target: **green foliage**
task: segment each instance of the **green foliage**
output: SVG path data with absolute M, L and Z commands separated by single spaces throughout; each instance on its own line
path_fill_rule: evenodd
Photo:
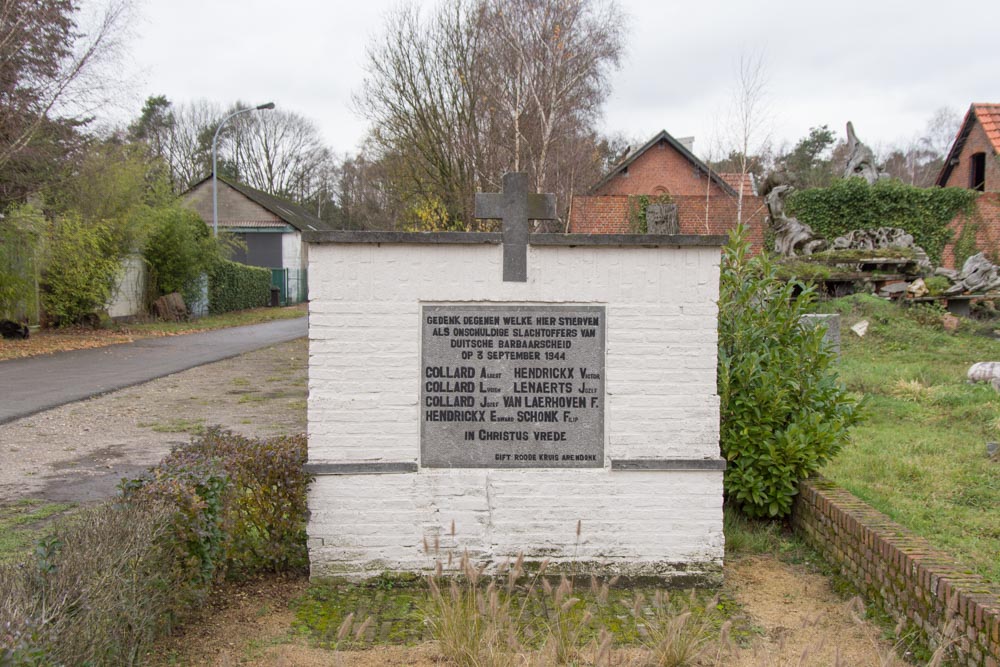
M 63 325 L 80 322 L 87 316 L 105 307 L 111 297 L 121 266 L 119 259 L 113 251 L 114 242 L 112 231 L 101 222 L 88 223 L 78 215 L 70 213 L 56 219 L 51 226 L 43 283 L 42 302 L 48 319 Z
M 227 260 L 223 260 L 216 263 L 209 272 L 209 313 L 216 314 L 236 310 L 241 310 L 265 306 L 269 300 L 270 294 L 271 274 L 269 269 L 249 266 Z
M 976 238 L 980 226 L 976 223 L 969 221 L 962 228 L 954 244 L 954 266 L 960 270 L 968 258 L 978 253 L 979 251 Z
M 849 334 L 842 339 L 840 374 L 848 389 L 864 394 L 871 408 L 864 423 L 853 430 L 852 444 L 824 467 L 822 474 L 956 558 L 962 569 L 973 570 L 995 584 L 1000 584 L 1000 527 L 996 519 L 997 491 L 1000 487 L 1000 464 L 990 462 L 983 443 L 1000 441 L 1000 395 L 987 383 L 968 383 L 966 373 L 972 361 L 1000 359 L 1000 342 L 992 331 L 1000 327 L 996 320 L 984 323 L 982 332 L 969 325 L 951 333 L 942 326 L 940 310 L 916 309 L 866 295 L 856 295 L 822 303 L 824 310 L 841 313 L 844 329 L 863 319 L 869 321 L 868 333 L 862 338 Z
M 832 368 L 833 354 L 824 347 L 822 328 L 801 325 L 800 319 L 814 299 L 813 289 L 805 288 L 796 296 L 797 283 L 780 281 L 774 265 L 764 256 L 750 258 L 745 228 L 735 230 L 723 255 L 720 284 L 719 359 L 718 373 L 721 404 L 721 447 L 728 464 L 724 480 L 727 498 L 750 517 L 778 517 L 788 515 L 798 482 L 819 470 L 848 440 L 848 429 L 859 420 L 859 406 L 841 387 Z
M 161 161 L 148 159 L 143 146 L 107 142 L 90 145 L 79 161 L 68 166 L 62 181 L 49 192 L 47 205 L 58 213 L 74 212 L 92 224 L 102 224 L 108 229 L 110 248 L 119 259 L 143 246 L 149 229 L 146 223 L 148 210 L 171 205 L 174 200 L 166 167 Z
M 274 571 L 303 566 L 307 563 L 304 525 L 309 477 L 303 470 L 307 455 L 305 437 L 289 436 L 260 440 L 246 438 L 230 432 L 212 428 L 184 449 L 184 456 L 220 462 L 234 488 L 234 493 L 225 509 L 225 553 L 228 572 L 244 574 L 262 570 Z
M 46 224 L 41 212 L 29 205 L 10 209 L 0 225 L 0 317 L 19 318 L 35 314 L 35 281 L 37 277 L 39 256 L 41 252 Z
M 644 195 L 628 196 L 628 209 L 630 232 L 637 234 L 644 234 L 648 233 L 648 225 L 646 217 L 649 206 L 655 204 L 668 204 L 673 201 L 672 197 L 666 194 L 656 196 Z
M 151 275 L 155 282 L 155 291 L 159 295 L 180 291 L 186 303 L 191 304 L 200 298 L 201 277 L 221 259 L 219 246 L 211 236 L 207 226 L 195 212 L 177 206 L 153 209 L 148 216 L 151 232 L 145 246 L 144 255 L 151 268 Z
M 925 285 L 929 291 L 929 295 L 933 296 L 937 296 L 941 294 L 951 286 L 950 280 L 943 276 L 931 276 L 924 279 Z
M 799 140 L 791 151 L 778 159 L 779 166 L 785 173 L 791 184 L 798 188 L 807 188 L 824 187 L 830 185 L 834 179 L 833 162 L 829 155 L 829 149 L 835 142 L 834 134 L 827 125 L 811 128 L 807 136 Z
M 261 571 L 274 571 L 303 566 L 306 562 L 304 524 L 309 476 L 302 470 L 306 459 L 305 436 L 281 437 L 264 440 L 251 439 L 214 427 L 207 430 L 188 445 L 175 450 L 146 476 L 126 483 L 123 488 L 127 498 L 152 497 L 174 508 L 172 543 L 186 569 L 186 579 L 206 585 L 219 575 L 242 576 Z
M 919 188 L 891 180 L 882 180 L 871 186 L 861 178 L 848 178 L 836 182 L 826 188 L 815 188 L 794 192 L 788 197 L 787 211 L 809 226 L 820 236 L 832 239 L 854 229 L 871 229 L 881 227 L 900 227 L 913 236 L 916 244 L 923 247 L 933 261 L 940 262 L 943 249 L 952 236 L 947 224 L 959 213 L 969 213 L 977 196 L 976 192 L 958 188 Z

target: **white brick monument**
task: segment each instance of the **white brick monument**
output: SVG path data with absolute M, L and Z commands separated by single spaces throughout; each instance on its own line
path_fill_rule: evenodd
M 719 577 L 723 554 L 722 461 L 719 457 L 719 401 L 716 387 L 718 278 L 722 236 L 527 234 L 527 220 L 554 217 L 551 196 L 528 195 L 524 175 L 507 174 L 503 193 L 477 197 L 477 217 L 504 219 L 504 233 L 317 232 L 308 234 L 310 267 L 309 468 L 317 477 L 310 490 L 309 544 L 312 576 L 367 577 L 386 571 L 422 571 L 434 566 L 424 544 L 467 550 L 477 560 L 497 563 L 522 551 L 528 561 L 549 558 L 555 567 L 572 562 L 589 572 L 708 579 Z

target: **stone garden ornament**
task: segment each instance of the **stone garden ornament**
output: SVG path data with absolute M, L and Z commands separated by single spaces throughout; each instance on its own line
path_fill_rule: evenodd
M 795 189 L 790 185 L 780 185 L 775 187 L 767 194 L 766 201 L 770 215 L 772 229 L 775 235 L 774 242 L 775 252 L 784 257 L 791 257 L 803 255 L 811 255 L 826 249 L 827 242 L 815 234 L 809 225 L 803 223 L 785 213 L 785 198 Z
M 885 177 L 878 169 L 873 151 L 857 138 L 852 124 L 849 120 L 847 124 L 848 148 L 848 161 L 844 173 L 844 178 L 859 176 L 865 179 L 870 185 Z

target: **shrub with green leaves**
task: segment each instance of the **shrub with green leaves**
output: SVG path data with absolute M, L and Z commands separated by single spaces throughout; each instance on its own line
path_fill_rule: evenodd
M 148 214 L 149 224 L 152 230 L 145 246 L 144 255 L 149 263 L 156 293 L 160 295 L 176 292 L 180 292 L 186 303 L 191 304 L 200 298 L 201 277 L 221 258 L 218 244 L 211 236 L 206 224 L 195 212 L 175 206 L 152 209 Z
M 896 180 L 882 180 L 871 186 L 862 178 L 847 178 L 836 182 L 828 188 L 813 188 L 792 193 L 787 200 L 787 212 L 811 227 L 815 233 L 829 240 L 855 229 L 871 229 L 881 227 L 900 227 L 914 237 L 914 242 L 923 248 L 934 262 L 940 262 L 943 249 L 953 235 L 947 224 L 960 213 L 971 213 L 977 195 L 975 191 L 959 188 L 921 188 L 908 185 Z
M 35 314 L 35 281 L 45 233 L 47 225 L 40 211 L 29 205 L 25 205 L 9 209 L 0 225 L 0 317 L 16 319 Z
M 215 314 L 266 306 L 270 298 L 271 273 L 269 269 L 249 266 L 226 260 L 216 262 L 209 273 L 209 312 Z
M 174 547 L 185 555 L 184 560 L 193 575 L 206 583 L 220 575 L 242 576 L 260 571 L 275 571 L 304 566 L 307 561 L 305 545 L 305 521 L 309 476 L 303 471 L 307 456 L 306 440 L 303 435 L 278 437 L 263 440 L 248 438 L 214 427 L 184 446 L 175 450 L 144 477 L 127 483 L 123 487 L 128 497 L 153 497 L 176 509 Z
M 744 227 L 735 230 L 723 252 L 720 281 L 718 382 L 721 401 L 721 449 L 728 463 L 724 479 L 726 498 L 751 517 L 780 517 L 788 515 L 800 480 L 812 475 L 848 441 L 850 427 L 859 420 L 859 405 L 838 382 L 832 366 L 834 357 L 823 342 L 823 328 L 802 325 L 800 320 L 815 296 L 811 288 L 779 279 L 774 265 L 764 255 L 752 257 Z
M 67 213 L 52 222 L 46 266 L 43 276 L 42 302 L 48 318 L 62 325 L 80 322 L 87 316 L 105 307 L 111 298 L 121 267 L 120 257 L 114 250 L 114 241 L 109 228 L 102 222 L 87 222 L 75 213 Z

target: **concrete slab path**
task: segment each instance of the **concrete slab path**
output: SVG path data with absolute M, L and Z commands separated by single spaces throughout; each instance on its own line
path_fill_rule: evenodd
M 302 317 L 259 324 L 184 335 L 144 339 L 131 343 L 0 362 L 0 424 L 5 423 L 68 403 L 117 390 L 201 365 L 225 359 L 257 349 L 307 336 L 307 317 Z

